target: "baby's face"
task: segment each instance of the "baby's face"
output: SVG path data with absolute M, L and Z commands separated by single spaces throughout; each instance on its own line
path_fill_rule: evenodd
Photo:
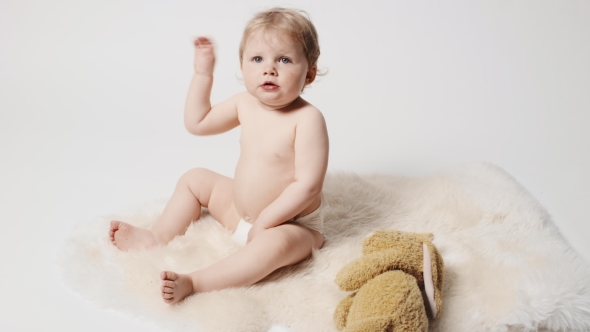
M 252 34 L 247 40 L 243 51 L 242 74 L 247 91 L 264 104 L 276 109 L 282 108 L 297 99 L 305 85 L 311 83 L 315 77 L 315 67 L 310 70 L 301 45 L 294 42 L 288 36 L 271 32 L 258 31 Z

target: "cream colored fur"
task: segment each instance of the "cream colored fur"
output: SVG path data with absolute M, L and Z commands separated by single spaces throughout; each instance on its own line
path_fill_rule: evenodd
M 444 305 L 439 319 L 430 323 L 430 331 L 590 331 L 590 266 L 565 241 L 542 207 L 508 174 L 492 165 L 475 164 L 440 175 L 417 178 L 372 175 L 328 174 L 323 192 L 328 204 L 325 225 L 327 239 L 324 248 L 314 253 L 313 258 L 295 267 L 283 269 L 259 284 L 248 288 L 231 289 L 192 296 L 180 304 L 171 307 L 163 303 L 159 294 L 159 271 L 164 270 L 187 272 L 202 268 L 240 248 L 231 239 L 231 234 L 206 215 L 192 225 L 184 236 L 178 237 L 166 246 L 142 251 L 121 252 L 110 243 L 107 235 L 109 219 L 116 218 L 146 228 L 155 221 L 165 202 L 145 206 L 130 214 L 113 216 L 82 225 L 65 245 L 59 258 L 66 282 L 84 297 L 100 305 L 159 325 L 173 331 L 266 331 L 275 323 L 289 327 L 293 331 L 337 331 L 332 319 L 335 307 L 348 294 L 339 290 L 333 279 L 344 265 L 361 256 L 361 245 L 365 236 L 377 229 L 393 229 L 434 234 L 433 244 L 438 248 L 445 261 Z

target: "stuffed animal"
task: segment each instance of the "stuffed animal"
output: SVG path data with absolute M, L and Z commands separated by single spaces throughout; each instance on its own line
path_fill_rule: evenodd
M 343 291 L 356 291 L 340 302 L 335 311 L 334 318 L 337 327 L 346 332 L 379 332 L 384 331 L 407 332 L 428 331 L 428 318 L 438 318 L 442 302 L 443 268 L 443 259 L 431 242 L 432 234 L 411 233 L 392 230 L 379 230 L 368 236 L 363 243 L 363 256 L 347 265 L 337 274 L 335 282 Z

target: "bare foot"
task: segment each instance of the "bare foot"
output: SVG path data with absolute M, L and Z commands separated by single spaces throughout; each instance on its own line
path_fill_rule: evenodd
M 161 293 L 162 297 L 165 303 L 172 304 L 178 303 L 188 296 L 194 294 L 193 287 L 193 281 L 190 275 L 184 274 L 178 274 L 174 272 L 168 271 L 162 271 L 160 277 L 162 280 Z
M 158 243 L 153 233 L 149 230 L 138 228 L 120 221 L 111 221 L 110 226 L 109 235 L 111 240 L 115 246 L 122 250 L 127 251 L 130 249 L 137 249 L 153 247 L 158 244 Z

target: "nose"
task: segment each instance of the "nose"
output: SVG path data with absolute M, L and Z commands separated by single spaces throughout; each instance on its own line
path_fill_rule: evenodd
M 267 65 L 264 69 L 264 75 L 275 76 L 277 75 L 276 68 L 275 69 L 274 64 L 270 64 L 272 65 Z

